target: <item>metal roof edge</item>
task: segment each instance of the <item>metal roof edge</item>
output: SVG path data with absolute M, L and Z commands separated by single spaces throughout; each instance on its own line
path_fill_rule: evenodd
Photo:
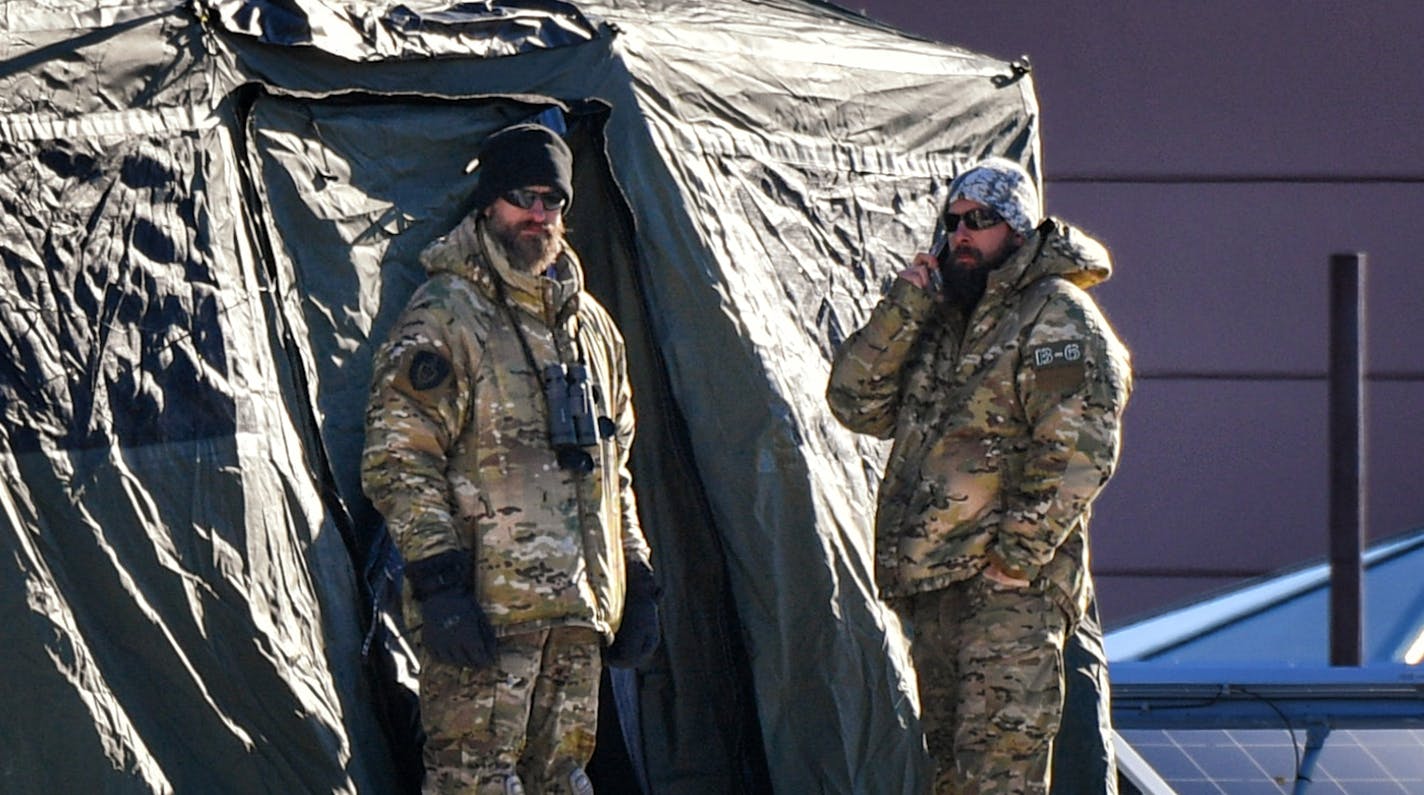
M 1139 660 L 1309 591 L 1328 586 L 1331 572 L 1328 563 L 1317 563 L 1264 580 L 1248 584 L 1198 603 L 1175 609 L 1106 633 L 1104 639 L 1108 660 L 1122 662 Z M 1420 529 L 1381 543 L 1364 553 L 1363 560 L 1366 569 L 1404 552 L 1424 547 L 1424 529 Z

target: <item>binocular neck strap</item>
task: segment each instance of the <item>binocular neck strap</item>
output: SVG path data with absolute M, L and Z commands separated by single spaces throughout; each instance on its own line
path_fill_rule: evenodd
M 509 299 L 507 288 L 503 280 L 497 272 L 492 272 L 493 280 L 496 292 L 496 298 L 519 343 L 530 373 L 536 384 L 535 391 L 545 403 L 544 409 L 547 416 L 552 409 L 542 388 L 541 371 L 515 310 Z M 568 323 L 569 332 L 566 336 L 562 331 L 562 323 L 550 329 L 554 344 L 555 352 L 560 364 L 566 364 L 569 359 L 581 363 L 583 359 L 581 347 L 578 340 L 580 327 L 578 314 L 574 312 Z M 566 349 L 572 355 L 566 357 Z

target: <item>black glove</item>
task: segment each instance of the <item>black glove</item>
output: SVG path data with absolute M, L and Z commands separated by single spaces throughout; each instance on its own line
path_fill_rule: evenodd
M 660 622 L 657 600 L 662 593 L 654 578 L 651 567 L 645 562 L 635 560 L 628 563 L 627 572 L 627 590 L 622 622 L 613 642 L 606 651 L 606 661 L 611 667 L 630 668 L 645 665 L 651 658 L 658 645 L 660 637 Z
M 424 622 L 423 643 L 433 659 L 448 663 L 475 668 L 489 667 L 494 661 L 497 641 L 492 626 L 473 594 L 470 582 L 470 561 L 467 552 L 451 551 L 407 563 L 406 570 L 415 597 L 420 603 Z

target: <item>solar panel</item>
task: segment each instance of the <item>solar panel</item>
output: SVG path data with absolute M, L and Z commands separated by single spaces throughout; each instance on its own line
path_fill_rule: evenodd
M 1142 663 L 1114 664 L 1113 718 L 1128 764 L 1118 768 L 1129 784 L 1148 783 L 1125 791 L 1129 795 L 1408 795 L 1424 795 L 1424 669 L 1394 664 L 1359 667 L 1262 666 L 1190 667 Z
M 1126 729 L 1118 734 L 1179 795 L 1424 795 L 1424 729 L 1343 729 L 1314 733 L 1276 729 Z

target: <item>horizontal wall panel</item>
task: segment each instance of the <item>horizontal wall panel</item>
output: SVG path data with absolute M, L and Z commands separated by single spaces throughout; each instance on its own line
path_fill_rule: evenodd
M 1424 271 L 1418 235 L 1401 231 L 1400 217 L 1424 216 L 1424 185 L 1160 184 L 1048 184 L 1049 211 L 1092 231 L 1112 249 L 1116 268 L 1112 279 L 1100 288 L 1101 302 L 1133 351 L 1138 368 L 1148 373 L 1200 373 L 1325 374 L 1329 359 L 1329 264 L 1332 253 L 1365 253 L 1368 364 L 1371 371 L 1424 377 L 1424 327 Z
M 1139 384 L 1125 418 L 1124 450 L 1119 470 L 1099 500 L 1093 523 L 1093 568 L 1099 579 L 1120 583 L 1102 596 L 1104 614 L 1117 618 L 1166 606 L 1162 600 L 1183 596 L 1182 582 L 1216 585 L 1326 558 L 1329 538 L 1329 457 L 1327 391 L 1324 383 L 1146 379 Z M 1424 452 L 1424 383 L 1388 383 L 1369 386 L 1366 395 L 1365 521 L 1367 539 L 1375 541 L 1424 526 Z M 1163 586 L 1135 591 L 1143 582 L 1161 579 Z
M 957 7 L 954 12 L 927 13 L 923 0 L 860 0 L 856 5 L 872 17 L 937 40 L 1007 59 L 1028 54 L 1043 116 L 1044 155 L 1048 175 L 1165 174 L 1368 176 L 1424 176 L 1424 153 L 1414 132 L 1424 127 L 1424 80 L 1419 69 L 1419 42 L 1424 39 L 1424 14 L 1415 0 L 1368 0 L 1349 2 L 1195 0 L 1174 3 L 1127 0 L 1067 3 L 1042 0 Z

